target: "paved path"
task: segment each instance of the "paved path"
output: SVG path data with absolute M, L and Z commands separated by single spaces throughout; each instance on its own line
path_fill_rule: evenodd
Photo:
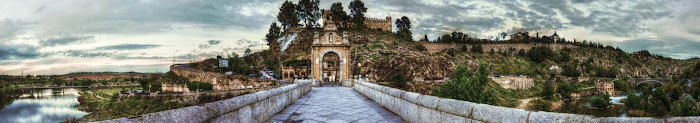
M 391 112 L 385 109 L 376 103 L 351 88 L 335 86 L 331 87 L 326 86 L 314 88 L 291 105 L 266 122 L 273 123 L 307 123 L 326 122 L 343 123 L 347 122 L 368 123 L 386 122 L 387 123 L 401 123 L 403 120 Z

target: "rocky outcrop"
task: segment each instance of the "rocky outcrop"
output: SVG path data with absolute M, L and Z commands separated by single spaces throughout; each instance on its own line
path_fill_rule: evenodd
M 233 75 L 227 75 L 219 73 L 202 71 L 193 69 L 189 69 L 188 65 L 181 64 L 171 65 L 170 70 L 179 76 L 185 77 L 190 81 L 204 82 L 212 84 L 214 90 L 223 90 L 232 89 L 249 88 L 267 86 L 271 86 L 275 81 L 262 79 L 243 76 Z M 164 92 L 167 92 L 167 90 L 187 90 L 182 88 L 180 84 L 180 86 L 172 85 L 167 85 Z M 168 88 L 167 87 L 172 87 L 172 89 Z
M 385 44 L 381 46 L 383 48 L 369 49 L 370 48 L 362 49 L 358 48 L 356 52 L 357 69 L 354 74 L 369 78 L 372 80 L 376 80 L 385 81 L 390 79 L 393 74 L 402 74 L 406 80 L 416 79 L 420 80 L 441 79 L 452 76 L 452 71 L 456 68 L 455 64 L 444 57 L 421 52 L 406 46 Z M 366 46 L 372 47 L 372 43 Z

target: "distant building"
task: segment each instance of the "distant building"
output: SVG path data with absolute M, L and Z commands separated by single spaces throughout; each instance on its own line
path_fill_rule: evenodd
M 602 94 L 606 93 L 610 95 L 614 95 L 615 94 L 614 87 L 614 83 L 612 82 L 596 82 L 597 91 L 595 92 L 598 94 Z
M 555 33 L 550 37 L 554 40 L 552 41 L 556 41 L 555 42 L 560 40 L 560 38 L 556 32 L 555 30 Z

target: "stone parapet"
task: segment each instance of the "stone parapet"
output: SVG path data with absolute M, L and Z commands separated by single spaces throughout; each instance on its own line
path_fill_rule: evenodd
M 298 82 L 298 83 L 277 88 L 239 96 L 224 100 L 199 105 L 147 114 L 131 117 L 102 121 L 98 122 L 111 123 L 132 123 L 153 122 L 176 123 L 184 122 L 188 123 L 193 122 L 212 122 L 253 123 L 260 123 L 266 121 L 292 103 L 311 90 L 310 82 Z
M 639 118 L 619 117 L 596 117 L 588 115 L 572 114 L 526 110 L 473 103 L 472 102 L 449 99 L 409 92 L 366 82 L 355 80 L 354 85 L 355 90 L 371 99 L 407 121 L 415 123 L 450 122 L 512 122 L 523 123 L 528 122 L 533 123 L 548 122 L 592 122 L 596 123 L 603 122 L 611 122 L 616 123 L 631 122 L 700 122 L 700 117 L 671 117 L 655 118 L 643 117 Z

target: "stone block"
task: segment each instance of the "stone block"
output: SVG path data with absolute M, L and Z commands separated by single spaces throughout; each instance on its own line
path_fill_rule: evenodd
M 251 106 L 246 106 L 241 108 L 239 108 L 241 109 L 237 111 L 237 116 L 239 119 L 240 123 L 253 123 L 253 117 L 252 113 Z
M 398 89 L 392 88 L 388 88 L 386 93 L 397 98 L 401 98 L 403 94 L 404 93 L 406 92 Z
M 217 117 L 213 119 L 209 120 L 209 122 L 218 123 L 236 123 L 240 122 L 238 116 L 238 112 L 236 111 L 232 111 L 234 112 L 230 112 Z
M 257 99 L 258 102 L 266 99 L 270 96 L 271 96 L 271 94 L 270 90 L 266 90 L 268 91 L 260 91 L 252 94 L 256 95 Z
M 440 119 L 442 123 L 462 123 L 466 122 L 466 118 L 464 117 L 459 116 L 444 112 L 439 113 L 441 114 L 441 119 Z
M 403 92 L 401 98 L 408 101 L 412 103 L 418 103 L 418 97 L 422 95 L 417 93 L 411 92 L 405 92 L 404 94 Z
M 406 120 L 410 122 L 414 122 L 415 123 L 420 122 L 420 120 L 418 116 L 419 114 L 419 106 L 409 101 L 403 100 L 402 103 L 401 109 L 401 113 L 399 114 L 400 113 L 396 113 L 405 120 Z
M 421 106 L 424 106 L 428 108 L 437 109 L 438 103 L 439 105 L 440 98 L 438 97 L 427 95 L 422 95 L 418 97 L 418 102 L 417 104 Z
M 474 112 L 473 110 L 471 119 L 473 119 L 486 122 L 509 122 L 518 123 L 527 122 L 527 119 L 528 111 L 527 111 L 520 109 L 506 108 L 504 107 L 494 106 L 483 104 L 479 104 L 474 106 Z M 504 113 L 507 112 L 509 113 Z
M 600 122 L 607 123 L 663 123 L 665 122 L 664 119 L 660 118 L 642 117 L 600 117 Z
M 697 117 L 670 117 L 666 119 L 667 122 L 676 123 L 699 123 L 700 121 L 700 117 L 695 116 Z
M 476 105 L 480 105 L 475 103 L 464 101 L 452 99 L 446 99 L 442 98 L 442 100 L 441 98 L 437 107 L 438 111 L 451 113 L 452 114 L 457 115 L 468 118 L 471 116 L 473 109 Z
M 592 118 L 592 116 L 586 115 L 571 114 L 561 113 L 547 112 L 543 112 L 531 111 L 530 114 L 528 121 L 531 122 L 542 122 L 555 123 L 574 122 L 586 122 L 586 118 Z
M 434 122 L 438 122 L 437 119 L 441 119 L 441 113 L 439 112 L 435 109 L 423 107 L 424 106 L 419 106 L 419 111 L 417 116 L 419 117 L 421 123 L 427 123 Z

